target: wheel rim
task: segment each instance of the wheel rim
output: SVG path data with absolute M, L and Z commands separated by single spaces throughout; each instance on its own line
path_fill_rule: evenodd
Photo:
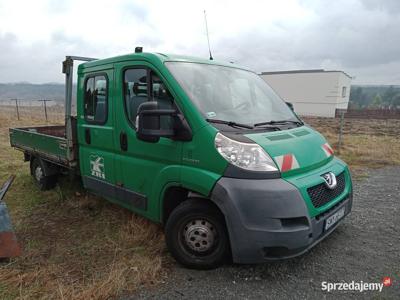
M 203 254 L 211 249 L 215 247 L 217 240 L 217 232 L 214 225 L 208 221 L 203 219 L 196 219 L 187 223 L 183 228 L 182 237 L 183 235 L 183 241 L 186 247 L 195 253 Z
M 43 177 L 43 172 L 41 167 L 39 166 L 38 165 L 35 169 L 35 178 L 39 183 Z

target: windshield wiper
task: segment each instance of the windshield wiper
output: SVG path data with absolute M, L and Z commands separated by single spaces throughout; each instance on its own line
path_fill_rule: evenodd
M 206 119 L 206 121 L 211 123 L 222 124 L 227 125 L 233 127 L 240 127 L 248 129 L 253 129 L 253 126 L 248 125 L 234 122 L 232 121 L 228 121 L 217 119 Z
M 293 124 L 300 125 L 298 126 L 304 125 L 304 123 L 300 121 L 285 120 L 281 120 L 277 121 L 272 120 L 272 121 L 258 123 L 254 124 L 254 127 L 262 126 L 267 125 L 278 125 Z

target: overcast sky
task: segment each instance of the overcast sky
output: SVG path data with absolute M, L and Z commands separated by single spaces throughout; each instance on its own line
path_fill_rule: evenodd
M 133 52 L 136 46 L 143 46 L 145 51 L 151 51 L 208 57 L 203 10 L 207 11 L 211 46 L 215 59 L 229 61 L 249 67 L 257 72 L 298 69 L 313 69 L 318 68 L 342 70 L 355 77 L 352 83 L 365 84 L 400 84 L 400 1 L 394 0 L 330 0 L 247 1 L 179 1 L 175 0 L 161 1 L 151 1 L 116 0 L 112 1 L 46 0 L 25 1 L 11 0 L 0 0 L 0 82 L 14 82 L 27 81 L 36 83 L 53 82 L 63 82 L 60 63 L 65 55 L 89 56 L 103 58 Z

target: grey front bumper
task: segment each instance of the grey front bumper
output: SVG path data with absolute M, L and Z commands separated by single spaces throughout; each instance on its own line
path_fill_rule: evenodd
M 253 180 L 222 177 L 217 183 L 213 190 L 211 198 L 224 213 L 230 239 L 233 261 L 237 263 L 258 263 L 272 260 L 283 259 L 297 256 L 305 252 L 331 233 L 341 221 L 327 231 L 324 231 L 325 219 L 344 206 L 346 215 L 351 211 L 352 203 L 352 194 L 348 195 L 341 201 L 327 211 L 314 218 L 310 218 L 306 204 L 298 189 L 283 179 L 277 179 Z

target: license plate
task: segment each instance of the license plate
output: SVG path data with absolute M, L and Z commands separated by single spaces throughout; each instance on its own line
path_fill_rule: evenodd
M 344 217 L 345 213 L 345 207 L 343 207 L 332 215 L 327 218 L 325 222 L 325 231 L 327 230 L 337 223 L 340 219 Z

